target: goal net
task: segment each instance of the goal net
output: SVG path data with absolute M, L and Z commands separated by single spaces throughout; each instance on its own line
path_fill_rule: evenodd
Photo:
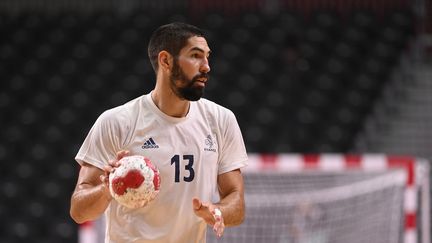
M 207 238 L 209 243 L 228 242 L 322 243 L 383 243 L 400 243 L 429 242 L 428 213 L 422 214 L 425 218 L 424 232 L 420 231 L 422 224 L 420 217 L 416 220 L 419 210 L 420 198 L 426 197 L 426 204 L 429 197 L 427 183 L 427 165 L 406 157 L 396 157 L 377 155 L 349 156 L 328 154 L 317 156 L 291 155 L 265 156 L 251 155 L 251 166 L 244 172 L 245 186 L 246 218 L 243 224 L 237 227 L 227 228 L 222 239 L 217 239 L 209 232 Z M 428 205 L 424 205 L 422 209 L 429 213 Z M 422 186 L 426 192 L 419 198 Z M 416 183 L 426 180 L 423 185 Z
M 363 155 L 355 156 L 335 154 L 307 155 L 287 154 L 269 155 L 249 154 L 250 166 L 243 170 L 245 186 L 246 216 L 245 221 L 239 226 L 226 228 L 222 238 L 217 239 L 209 227 L 207 235 L 207 243 L 239 242 L 250 243 L 258 242 L 273 243 L 380 243 L 423 243 L 430 242 L 429 207 L 429 167 L 427 161 L 406 157 L 378 155 Z M 99 222 L 92 222 L 80 228 L 80 243 L 103 243 L 103 224 Z
M 246 195 L 247 217 L 245 222 L 237 228 L 228 229 L 221 242 L 280 242 L 289 243 L 293 242 L 336 243 L 352 243 L 377 242 L 398 243 L 403 223 L 402 205 L 405 179 L 402 170 L 371 174 L 365 173 L 298 173 L 287 176 L 273 173 L 255 173 L 245 175 L 245 179 L 247 191 Z M 209 240 L 209 242 L 220 242 L 219 240 Z

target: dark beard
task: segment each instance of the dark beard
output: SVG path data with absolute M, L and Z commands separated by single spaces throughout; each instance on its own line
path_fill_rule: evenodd
M 181 99 L 184 99 L 190 101 L 197 101 L 203 96 L 204 92 L 204 87 L 194 87 L 195 82 L 197 82 L 197 79 L 205 77 L 208 81 L 210 76 L 206 73 L 202 73 L 194 76 L 190 81 L 186 76 L 182 69 L 180 67 L 176 58 L 175 57 L 173 64 L 172 73 L 170 78 L 172 91 Z M 177 80 L 181 81 L 181 83 L 186 85 L 183 87 L 178 87 L 175 82 Z

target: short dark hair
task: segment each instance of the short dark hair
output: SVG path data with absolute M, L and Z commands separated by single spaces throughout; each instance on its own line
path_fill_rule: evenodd
M 161 26 L 153 32 L 148 45 L 148 54 L 152 67 L 157 74 L 158 66 L 158 58 L 159 52 L 164 50 L 171 54 L 172 56 L 176 57 L 184 46 L 186 46 L 188 39 L 193 36 L 204 37 L 204 32 L 197 27 L 189 24 L 178 22 L 171 23 Z

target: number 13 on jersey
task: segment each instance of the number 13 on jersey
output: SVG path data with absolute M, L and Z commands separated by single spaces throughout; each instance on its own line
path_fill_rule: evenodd
M 192 182 L 195 176 L 195 172 L 193 167 L 194 163 L 194 156 L 192 155 L 183 155 L 182 157 L 182 161 L 184 161 L 185 167 L 184 165 L 184 169 L 181 173 L 188 176 L 183 176 L 183 180 L 186 182 Z M 180 182 L 180 176 L 181 172 L 180 168 L 180 164 L 183 164 L 180 159 L 181 155 L 174 155 L 171 159 L 171 165 L 174 165 L 175 173 L 175 181 L 176 183 Z

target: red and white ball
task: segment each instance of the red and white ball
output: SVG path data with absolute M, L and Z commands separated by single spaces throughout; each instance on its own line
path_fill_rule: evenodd
M 124 157 L 119 161 L 121 163 L 119 167 L 114 170 L 114 172 L 109 175 L 109 186 L 110 192 L 113 198 L 122 205 L 123 205 L 129 208 L 139 208 L 146 205 L 156 197 L 159 192 L 160 186 L 160 175 L 158 169 L 153 165 L 149 159 L 143 156 L 136 155 Z

